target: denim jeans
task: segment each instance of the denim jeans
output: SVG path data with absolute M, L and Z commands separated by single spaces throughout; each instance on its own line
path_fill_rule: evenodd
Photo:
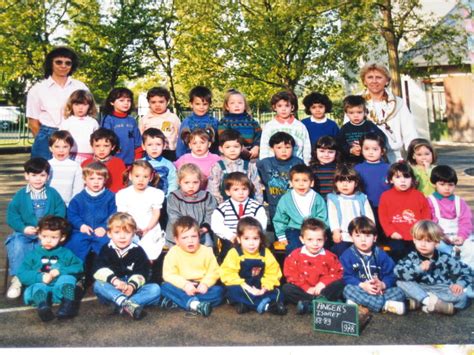
M 5 243 L 9 264 L 9 274 L 13 276 L 17 274 L 18 270 L 26 255 L 36 247 L 40 243 L 36 235 L 26 235 L 22 233 L 16 232 L 7 237 Z
M 262 295 L 258 296 L 255 296 L 249 293 L 245 290 L 239 285 L 235 285 L 233 286 L 226 286 L 226 295 L 231 303 L 242 303 L 257 311 L 259 313 L 265 312 L 265 307 L 268 303 L 273 302 L 283 302 L 283 295 L 279 289 L 277 288 L 271 291 L 268 291 Z
M 41 283 L 36 283 L 31 285 L 27 287 L 24 293 L 24 300 L 25 304 L 30 305 L 34 305 L 33 295 L 38 291 L 44 291 L 48 296 L 51 295 L 53 303 L 60 303 L 63 298 L 62 288 L 65 284 L 69 284 L 75 286 L 77 281 L 75 277 L 71 275 L 59 275 L 54 282 L 49 284 Z
M 142 306 L 149 306 L 158 305 L 160 300 L 160 286 L 155 283 L 150 283 L 146 284 L 138 289 L 133 295 L 129 297 L 125 296 L 122 292 L 118 290 L 111 284 L 107 282 L 95 281 L 93 288 L 94 292 L 98 298 L 100 302 L 107 304 L 112 303 L 116 303 L 120 299 L 126 298 Z
M 51 159 L 52 155 L 49 149 L 49 138 L 53 132 L 57 131 L 59 129 L 42 125 L 41 125 L 40 129 L 35 139 L 31 149 L 31 158 L 37 157 L 41 157 L 47 160 Z
M 189 311 L 189 306 L 192 301 L 209 302 L 214 307 L 219 305 L 222 303 L 223 299 L 224 290 L 222 286 L 213 286 L 209 288 L 207 294 L 197 294 L 194 296 L 190 296 L 186 294 L 183 290 L 165 281 L 162 285 L 162 296 L 167 298 L 171 300 L 175 303 L 181 308 Z

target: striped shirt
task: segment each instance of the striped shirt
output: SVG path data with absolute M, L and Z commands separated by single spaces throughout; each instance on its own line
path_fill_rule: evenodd
M 328 193 L 333 192 L 333 187 L 334 177 L 336 169 L 336 163 L 335 162 L 324 165 L 312 165 L 311 167 L 314 177 L 314 182 L 315 180 L 314 187 L 315 191 L 319 193 L 324 199 Z

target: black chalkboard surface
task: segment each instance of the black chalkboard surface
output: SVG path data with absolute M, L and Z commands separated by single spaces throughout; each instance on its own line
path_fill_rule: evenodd
M 324 332 L 335 333 L 354 336 L 359 336 L 359 323 L 358 306 L 339 302 L 333 302 L 314 299 L 313 302 L 313 316 L 314 330 Z

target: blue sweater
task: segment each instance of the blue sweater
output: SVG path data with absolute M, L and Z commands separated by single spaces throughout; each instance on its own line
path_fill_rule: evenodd
M 119 151 L 114 155 L 117 157 L 122 159 L 126 165 L 131 165 L 135 159 L 135 149 L 141 146 L 142 142 L 141 139 L 141 135 L 135 118 L 128 116 L 124 118 L 117 117 L 111 114 L 104 116 L 101 125 L 103 127 L 109 129 L 115 132 L 119 139 Z
M 339 132 L 339 128 L 337 124 L 332 120 L 328 119 L 323 123 L 317 123 L 312 121 L 310 117 L 309 117 L 302 120 L 302 122 L 306 127 L 308 131 L 312 148 L 319 138 L 323 136 L 333 136 L 335 139 Z
M 110 216 L 117 211 L 115 200 L 115 195 L 110 190 L 106 189 L 100 195 L 96 196 L 89 195 L 86 190 L 84 190 L 75 196 L 70 203 L 67 210 L 67 220 L 71 223 L 74 232 L 78 232 L 84 223 L 94 229 L 101 227 L 107 229 L 107 221 Z
M 217 142 L 218 122 L 215 118 L 210 116 L 207 114 L 203 116 L 198 116 L 193 113 L 185 119 L 183 121 L 181 124 L 178 136 L 176 151 L 176 157 L 178 158 L 185 154 L 190 152 L 190 150 L 183 140 L 181 139 L 181 135 L 184 129 L 188 129 L 192 132 L 194 130 L 198 128 L 205 129 L 209 127 L 213 128 L 216 135 L 214 142 Z
M 365 162 L 356 165 L 354 168 L 360 175 L 363 183 L 363 188 L 369 200 L 370 204 L 374 207 L 378 207 L 379 203 L 380 197 L 382 193 L 390 189 L 387 179 L 387 175 L 390 165 L 384 162 L 374 163 L 369 163 L 365 161 Z

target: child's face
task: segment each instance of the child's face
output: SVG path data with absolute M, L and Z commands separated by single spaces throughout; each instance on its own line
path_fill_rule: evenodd
M 96 141 L 95 140 L 92 144 L 92 148 L 94 153 L 95 158 L 100 159 L 98 160 L 103 160 L 110 156 L 112 152 L 115 148 L 115 146 L 113 146 L 111 142 L 105 139 L 100 139 Z
M 293 189 L 296 192 L 301 195 L 305 195 L 311 188 L 313 185 L 313 180 L 305 173 L 297 173 L 292 175 L 294 176 L 291 178 L 290 185 Z
M 275 155 L 276 159 L 285 161 L 291 158 L 293 150 L 293 146 L 289 143 L 281 142 L 277 144 L 276 144 L 272 147 L 271 148 Z
M 410 177 L 406 177 L 400 172 L 398 171 L 397 170 L 390 181 L 393 185 L 396 190 L 401 191 L 406 191 L 412 187 L 412 178 Z
M 194 114 L 201 116 L 206 115 L 209 110 L 210 105 L 209 102 L 199 97 L 194 97 L 190 103 L 191 108 Z
M 119 224 L 115 223 L 110 226 L 110 228 L 107 232 L 108 237 L 111 239 L 118 248 L 123 249 L 129 246 L 132 242 L 135 232 L 136 231 L 130 230 Z
M 48 178 L 48 173 L 45 171 L 43 171 L 39 173 L 25 173 L 25 179 L 29 184 L 32 187 L 37 190 L 39 190 L 44 187 Z
M 200 245 L 200 239 L 199 232 L 196 228 L 192 228 L 184 231 L 182 229 L 175 238 L 176 245 L 186 252 L 191 253 L 195 253 L 199 249 Z
M 316 119 L 323 119 L 325 115 L 325 107 L 323 104 L 319 103 L 314 103 L 310 108 L 311 115 Z
M 357 125 L 363 122 L 365 115 L 365 110 L 364 106 L 353 106 L 355 107 L 350 107 L 346 109 L 346 113 L 351 123 Z
M 382 149 L 377 141 L 366 139 L 363 143 L 362 150 L 362 154 L 365 160 L 369 162 L 378 162 L 381 160 L 382 154 Z
M 431 152 L 428 148 L 424 146 L 420 146 L 415 150 L 414 155 L 413 157 L 417 165 L 422 166 L 431 165 L 433 161 L 433 156 Z
M 62 140 L 56 140 L 49 148 L 54 158 L 60 161 L 62 161 L 68 159 L 70 154 L 71 146 L 66 141 Z
M 239 202 L 244 202 L 249 196 L 250 191 L 248 187 L 242 184 L 233 184 L 229 189 L 225 191 L 227 195 L 231 197 L 234 201 Z
M 181 190 L 185 195 L 190 196 L 194 195 L 195 194 L 200 190 L 201 180 L 200 180 L 198 175 L 196 174 L 187 174 L 179 181 L 179 185 Z
M 415 245 L 416 250 L 423 256 L 429 258 L 431 258 L 434 254 L 434 252 L 439 243 L 426 239 L 428 238 L 420 239 L 415 239 L 414 237 L 413 241 Z
M 317 148 L 316 153 L 317 160 L 323 165 L 325 165 L 334 162 L 336 157 L 336 150 L 332 149 L 322 148 Z
M 291 117 L 293 109 L 294 109 L 293 104 L 292 106 L 290 102 L 283 100 L 281 100 L 274 104 L 272 108 L 280 119 L 287 119 Z
M 129 109 L 130 110 L 132 102 L 131 98 L 124 96 L 117 98 L 115 101 L 111 102 L 111 106 L 113 106 L 115 111 L 122 113 L 128 113 Z
M 219 147 L 219 150 L 224 157 L 230 160 L 236 160 L 239 158 L 242 151 L 242 145 L 237 141 L 225 141 L 223 145 Z
M 164 149 L 165 145 L 162 139 L 163 138 L 155 137 L 147 137 L 144 144 L 142 144 L 143 149 L 145 150 L 148 156 L 155 159 L 161 156 Z
M 249 227 L 245 229 L 243 234 L 239 237 L 237 237 L 237 239 L 243 250 L 251 254 L 258 252 L 260 245 L 261 241 L 259 231 L 257 228 L 251 227 Z
M 200 157 L 205 156 L 208 152 L 211 145 L 211 142 L 198 136 L 196 136 L 189 142 L 189 147 L 194 155 Z
M 93 192 L 97 192 L 101 191 L 104 187 L 105 183 L 105 177 L 96 173 L 93 173 L 88 175 L 85 178 L 85 186 L 90 190 Z
M 135 166 L 132 170 L 129 175 L 129 179 L 134 187 L 135 191 L 142 191 L 146 189 L 148 185 L 152 178 L 152 171 L 150 171 L 150 169 L 137 166 Z
M 300 240 L 306 247 L 310 253 L 315 254 L 319 253 L 324 246 L 325 240 L 324 231 L 322 230 L 312 230 L 306 229 L 301 237 L 300 235 Z
M 448 197 L 450 196 L 454 193 L 456 185 L 452 182 L 439 181 L 435 183 L 435 188 L 438 193 L 444 197 Z
M 72 106 L 72 108 L 74 116 L 78 117 L 82 117 L 87 116 L 89 109 L 90 105 L 87 103 L 73 103 Z
M 369 234 L 361 233 L 354 231 L 351 236 L 354 244 L 356 248 L 360 251 L 364 253 L 367 253 L 371 251 L 373 245 L 376 240 L 376 236 L 373 234 Z
M 356 182 L 353 180 L 340 180 L 336 182 L 335 181 L 336 188 L 339 193 L 346 195 L 353 195 L 356 187 Z
M 55 231 L 47 229 L 45 229 L 38 232 L 38 237 L 43 248 L 47 250 L 50 250 L 56 248 L 59 244 L 61 242 L 65 240 L 65 237 L 62 235 L 60 230 L 55 230 Z
M 159 96 L 154 96 L 149 99 L 149 106 L 152 113 L 157 114 L 161 114 L 167 111 L 168 102 L 165 97 Z
M 226 110 L 230 113 L 235 114 L 239 114 L 244 112 L 245 110 L 245 101 L 244 99 L 241 95 L 237 94 L 233 94 L 235 95 L 230 95 L 230 96 L 226 105 Z

